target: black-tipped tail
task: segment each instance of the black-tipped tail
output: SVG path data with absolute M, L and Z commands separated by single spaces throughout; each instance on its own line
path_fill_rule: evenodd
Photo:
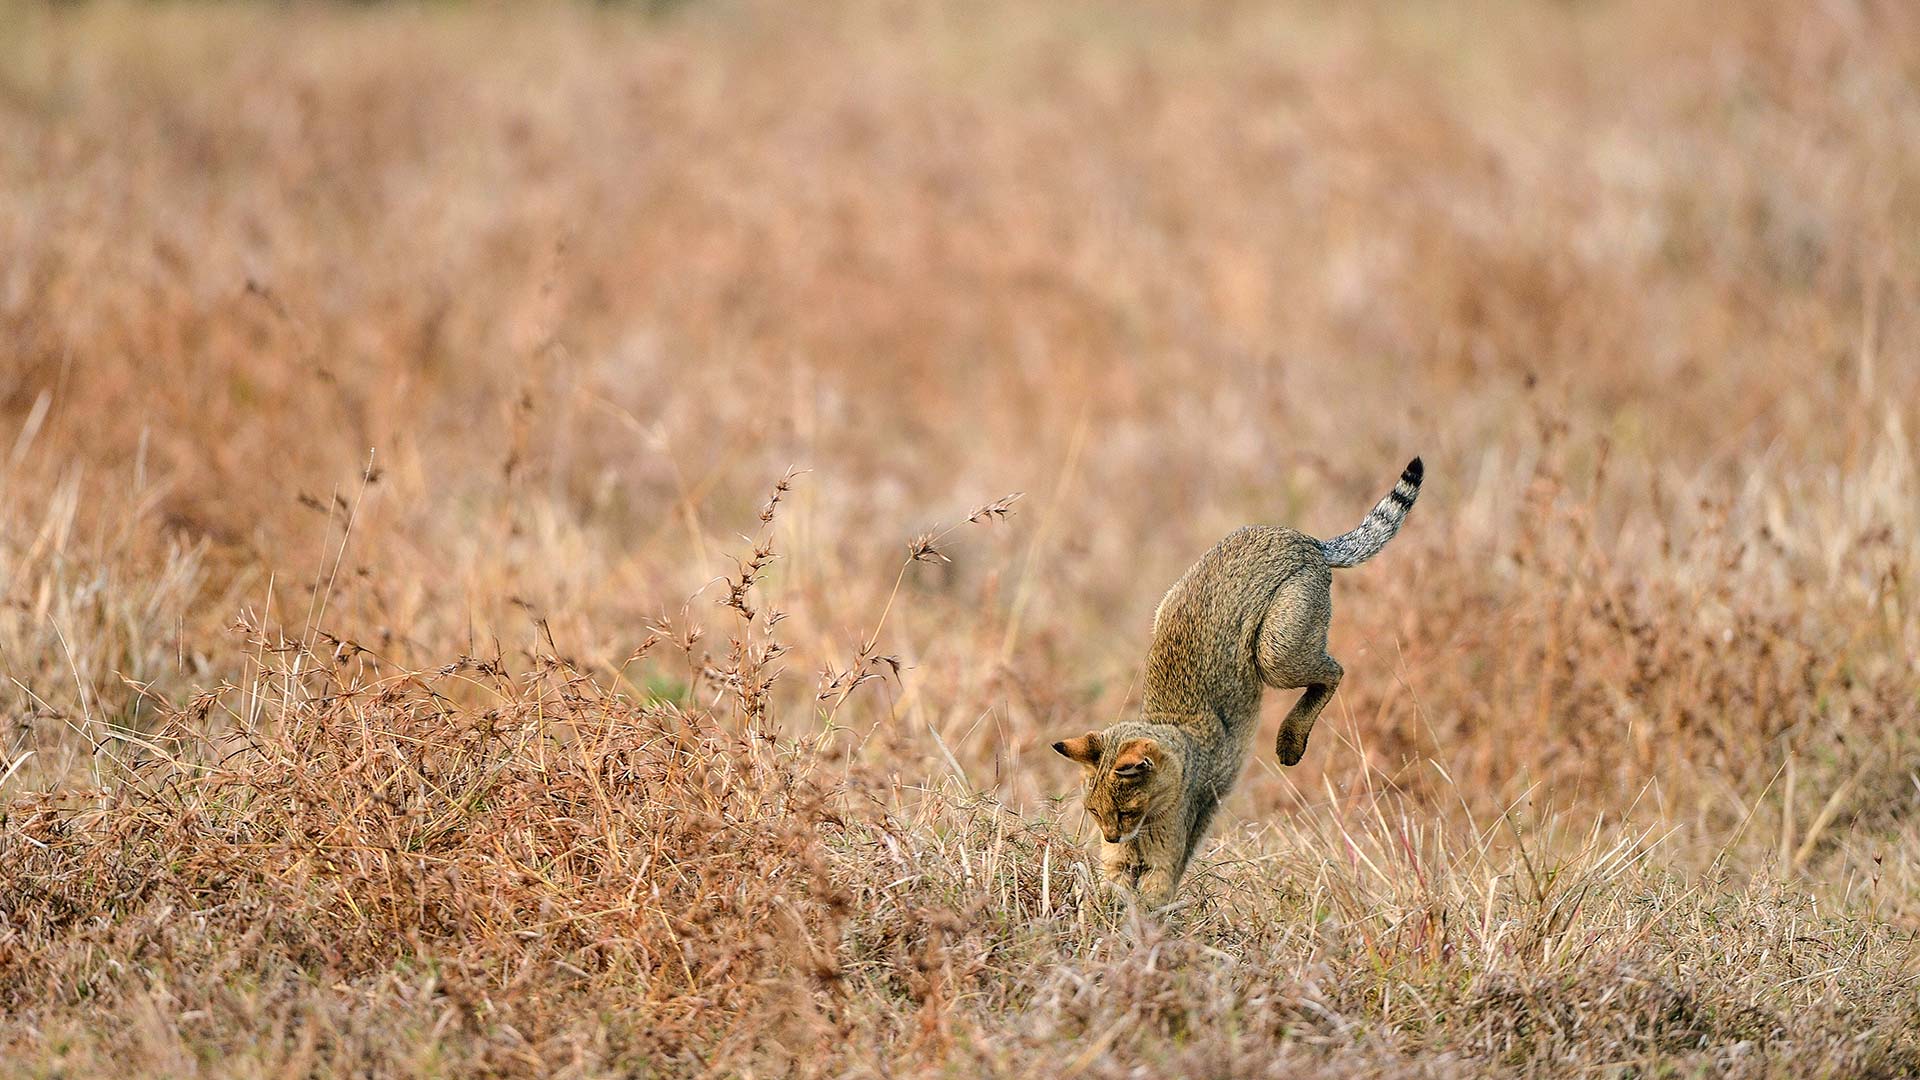
M 1320 543 L 1329 566 L 1339 568 L 1355 566 L 1373 557 L 1396 535 L 1417 498 L 1424 475 L 1424 468 L 1420 458 L 1416 457 L 1407 465 L 1392 490 L 1376 504 L 1356 529 Z

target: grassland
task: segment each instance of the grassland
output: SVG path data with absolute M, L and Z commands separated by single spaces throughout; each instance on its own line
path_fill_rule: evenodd
M 1920 1072 L 1920 465 L 1920 13 L 1903 4 L 681 4 L 668 7 L 0 4 L 0 1074 L 8 1076 L 1902 1076 Z M 1227 528 L 1264 519 L 1327 535 L 1352 525 L 1416 451 L 1430 479 L 1406 530 L 1379 560 L 1337 579 L 1332 649 L 1348 674 L 1299 768 L 1258 756 L 1174 909 L 1144 914 L 1091 886 L 1072 769 L 1046 747 L 1128 710 L 1158 593 Z

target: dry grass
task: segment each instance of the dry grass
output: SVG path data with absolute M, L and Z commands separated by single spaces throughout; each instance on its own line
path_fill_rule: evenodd
M 1920 23 L 1906 5 L 841 5 L 805 16 L 745 1 L 627 8 L 0 4 L 0 849 L 0 1072 L 9 1075 L 1908 1075 L 1920 1070 L 1920 772 L 1920 406 Z M 1045 747 L 1129 708 L 1157 594 L 1221 532 L 1252 519 L 1332 533 L 1353 524 L 1413 451 L 1430 469 L 1419 509 L 1386 556 L 1338 580 L 1333 650 L 1349 673 L 1299 769 L 1256 763 L 1174 910 L 1148 917 L 1091 888 L 1070 770 Z

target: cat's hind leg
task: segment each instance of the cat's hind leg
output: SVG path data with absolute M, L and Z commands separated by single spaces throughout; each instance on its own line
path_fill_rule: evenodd
M 1295 765 L 1304 753 L 1312 727 L 1343 677 L 1343 667 L 1326 653 L 1327 633 L 1331 617 L 1330 571 L 1324 567 L 1306 567 L 1279 585 L 1263 617 L 1256 646 L 1256 662 L 1263 682 L 1276 689 L 1305 689 L 1283 722 L 1276 740 L 1276 753 L 1283 765 Z

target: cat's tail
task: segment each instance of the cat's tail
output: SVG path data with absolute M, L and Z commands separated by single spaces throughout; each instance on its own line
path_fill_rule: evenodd
M 1418 494 L 1424 471 L 1421 459 L 1416 457 L 1406 467 L 1393 489 L 1372 508 L 1358 528 L 1328 540 L 1320 541 L 1321 550 L 1329 566 L 1335 568 L 1353 567 L 1375 556 L 1399 531 Z

